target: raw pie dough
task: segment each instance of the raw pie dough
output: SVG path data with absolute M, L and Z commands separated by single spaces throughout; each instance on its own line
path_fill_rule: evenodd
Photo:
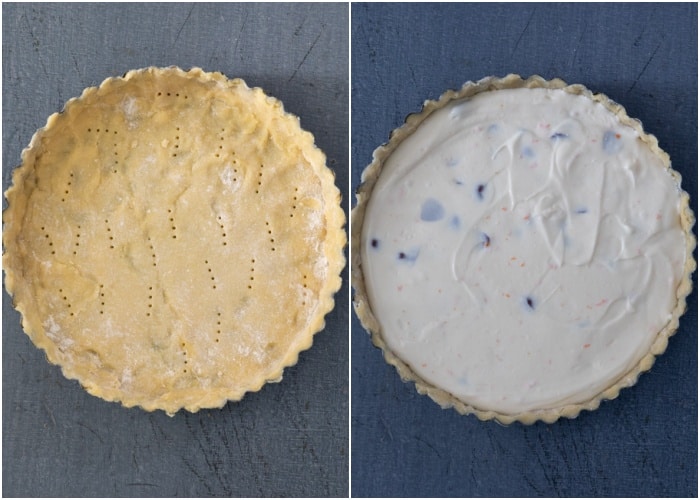
M 510 77 L 501 81 L 487 80 L 430 104 L 395 135 L 387 148 L 381 148 L 365 175 L 353 224 L 358 313 L 402 374 L 444 405 L 507 421 L 555 420 L 561 413 L 573 417 L 581 407 L 594 408 L 602 398 L 615 397 L 620 386 L 630 385 L 665 347 L 667 338 L 675 331 L 691 286 L 688 276 L 696 266 L 691 254 L 695 241 L 690 231 L 693 221 L 686 194 L 679 189 L 680 177 L 670 169 L 668 156 L 615 104 L 576 85 L 562 90 L 563 83 Z
M 311 134 L 300 129 L 298 118 L 284 112 L 282 103 L 240 81 L 196 68 L 191 70 L 149 68 L 106 80 L 99 88 L 88 88 L 36 133 L 13 176 L 13 185 L 6 194 L 9 205 L 3 216 L 6 286 L 23 318 L 25 332 L 69 378 L 77 379 L 89 392 L 104 399 L 173 413 L 184 407 L 190 411 L 223 405 L 282 377 L 283 368 L 296 363 L 299 352 L 311 346 L 313 335 L 324 327 L 324 315 L 332 309 L 344 262 L 345 220 L 334 178 Z

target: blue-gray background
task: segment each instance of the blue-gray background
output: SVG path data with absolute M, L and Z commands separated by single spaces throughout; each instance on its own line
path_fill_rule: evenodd
M 570 83 L 580 83 L 619 102 L 651 132 L 670 155 L 695 206 L 697 201 L 697 6 L 693 4 L 390 4 L 351 4 L 352 85 L 352 184 L 355 189 L 375 147 L 387 141 L 391 130 L 401 125 L 407 114 L 419 111 L 424 99 L 436 99 L 443 91 L 486 76 L 513 73 L 561 78 Z M 386 364 L 353 314 L 351 339 L 352 361 L 352 495 L 359 496 L 697 496 L 697 293 L 693 292 L 678 332 L 650 372 L 642 376 L 635 388 L 624 390 L 617 400 L 603 403 L 600 410 L 552 425 L 538 424 L 529 427 L 517 424 L 506 427 L 440 408 L 428 398 L 417 394 L 412 385 L 402 383 L 393 367 Z
M 160 412 L 150 413 L 105 402 L 87 394 L 75 381 L 68 381 L 23 334 L 7 293 L 3 293 L 3 496 L 347 496 L 348 486 L 348 289 L 346 272 L 335 310 L 326 317 L 326 329 L 316 336 L 313 348 L 301 354 L 298 365 L 284 371 L 284 379 L 219 410 L 181 413 L 171 418 Z M 335 172 L 337 184 L 345 193 L 348 180 L 348 4 L 183 4 L 4 4 L 2 9 L 3 127 L 3 191 L 8 187 L 11 169 L 20 162 L 20 153 L 49 115 L 61 109 L 65 101 L 108 77 L 146 66 L 196 66 L 240 78 L 282 100 L 286 109 L 300 117 L 302 127 L 312 132 Z

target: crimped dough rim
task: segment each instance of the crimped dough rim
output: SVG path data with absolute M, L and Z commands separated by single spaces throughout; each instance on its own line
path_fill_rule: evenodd
M 686 299 L 693 289 L 692 274 L 696 268 L 693 252 L 696 246 L 696 239 L 692 231 L 695 221 L 695 216 L 689 205 L 689 194 L 680 188 L 681 175 L 672 169 L 669 156 L 659 147 L 657 137 L 644 132 L 641 122 L 628 116 L 624 108 L 603 94 L 594 94 L 581 84 L 568 85 L 560 79 L 546 80 L 537 74 L 525 79 L 516 74 L 510 74 L 502 78 L 493 76 L 484 78 L 476 82 L 468 81 L 458 90 L 447 90 L 436 100 L 426 100 L 420 112 L 408 115 L 403 125 L 391 132 L 389 141 L 375 149 L 372 161 L 362 173 L 361 184 L 356 192 L 357 203 L 351 214 L 351 279 L 354 289 L 353 306 L 360 321 L 369 333 L 373 344 L 381 350 L 387 363 L 395 367 L 403 381 L 413 383 L 420 394 L 427 395 L 444 409 L 452 408 L 461 414 L 473 414 L 482 421 L 494 420 L 507 425 L 516 421 L 529 425 L 541 420 L 547 423 L 553 423 L 562 417 L 576 418 L 582 410 L 596 410 L 602 401 L 616 399 L 621 389 L 635 385 L 640 374 L 648 370 L 653 366 L 655 359 L 665 351 L 670 337 L 678 330 L 680 316 L 686 311 Z M 482 92 L 516 88 L 532 88 L 561 89 L 572 94 L 581 95 L 601 104 L 616 115 L 622 124 L 633 128 L 654 153 L 661 159 L 666 169 L 679 186 L 681 226 L 685 233 L 686 253 L 683 275 L 676 292 L 677 301 L 668 323 L 657 335 L 648 353 L 642 357 L 636 365 L 602 392 L 588 400 L 559 407 L 509 414 L 472 406 L 451 394 L 426 382 L 413 371 L 411 367 L 391 351 L 384 339 L 379 323 L 373 313 L 365 286 L 361 255 L 361 234 L 366 208 L 375 184 L 380 176 L 384 162 L 405 138 L 411 135 L 428 116 L 451 101 L 469 97 Z
M 21 315 L 21 326 L 35 345 L 44 351 L 49 362 L 60 366 L 65 378 L 77 380 L 88 393 L 110 402 L 120 402 L 125 408 L 138 406 L 147 411 L 162 410 L 171 416 L 182 409 L 193 413 L 205 408 L 221 408 L 229 401 L 240 401 L 247 392 L 257 392 L 267 383 L 281 382 L 285 368 L 297 365 L 300 353 L 312 347 L 314 335 L 325 328 L 325 316 L 335 307 L 334 296 L 340 289 L 342 282 L 341 274 L 346 264 L 344 251 L 347 240 L 345 229 L 346 217 L 341 205 L 342 194 L 335 184 L 335 173 L 327 167 L 325 154 L 315 145 L 313 134 L 301 128 L 298 117 L 284 110 L 282 102 L 266 94 L 260 87 L 250 87 L 240 78 L 230 79 L 220 72 L 207 72 L 196 66 L 187 71 L 176 66 L 162 67 L 152 67 L 130 70 L 122 76 L 106 78 L 100 85 L 84 89 L 80 96 L 69 99 L 61 110 L 48 117 L 46 125 L 35 132 L 29 144 L 21 153 L 21 163 L 12 173 L 12 184 L 4 194 L 8 204 L 3 213 L 3 263 L 6 290 L 12 298 L 13 306 Z M 16 302 L 15 291 L 23 278 L 21 266 L 16 266 L 13 243 L 21 227 L 21 223 L 12 224 L 13 219 L 20 220 L 22 215 L 16 213 L 14 201 L 22 189 L 22 180 L 26 172 L 33 167 L 31 159 L 34 148 L 41 144 L 42 137 L 56 122 L 59 116 L 74 106 L 79 106 L 85 98 L 101 90 L 118 87 L 128 81 L 144 74 L 149 74 L 154 78 L 185 77 L 218 85 L 224 91 L 229 88 L 238 87 L 260 94 L 282 114 L 284 120 L 294 123 L 299 131 L 299 140 L 320 155 L 321 159 L 315 173 L 321 183 L 322 197 L 324 201 L 325 235 L 323 242 L 323 255 L 327 262 L 327 276 L 319 292 L 318 305 L 306 328 L 295 333 L 295 338 L 283 358 L 271 372 L 260 374 L 255 383 L 245 390 L 224 389 L 209 392 L 194 402 L 187 404 L 168 404 L 158 399 L 150 401 L 130 397 L 122 392 L 83 383 L 80 366 L 67 366 L 59 364 L 56 344 L 47 336 L 40 317 L 24 304 Z

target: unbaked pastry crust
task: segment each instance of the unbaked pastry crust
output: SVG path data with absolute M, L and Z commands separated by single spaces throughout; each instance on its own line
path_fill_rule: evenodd
M 3 212 L 6 284 L 27 335 L 68 378 L 77 379 L 88 392 L 103 399 L 150 410 L 161 409 L 171 415 L 183 408 L 193 412 L 241 399 L 246 392 L 259 390 L 266 382 L 280 382 L 284 368 L 296 364 L 300 352 L 311 347 L 314 334 L 324 328 L 324 315 L 332 310 L 344 267 L 345 219 L 334 177 L 311 134 L 301 129 L 298 118 L 284 111 L 282 103 L 239 79 L 228 80 L 223 74 L 171 67 L 138 69 L 88 89 L 48 119 L 22 154 L 22 165 L 13 172 L 13 184 L 7 191 L 8 208 Z
M 691 228 L 695 225 L 695 217 L 689 206 L 689 195 L 684 191 L 680 191 L 680 210 L 681 224 L 686 236 L 686 258 L 683 278 L 676 291 L 677 301 L 670 321 L 658 334 L 649 351 L 634 367 L 618 380 L 612 381 L 608 388 L 589 400 L 561 407 L 507 414 L 472 406 L 449 393 L 424 381 L 402 360 L 391 351 L 383 338 L 379 323 L 372 312 L 364 282 L 361 255 L 361 232 L 366 209 L 374 186 L 381 173 L 383 163 L 406 137 L 410 136 L 429 115 L 454 100 L 469 97 L 481 92 L 501 89 L 532 88 L 562 89 L 567 92 L 585 96 L 603 105 L 619 117 L 621 123 L 634 129 L 654 153 L 659 156 L 669 173 L 680 186 L 680 174 L 672 169 L 669 156 L 659 148 L 657 139 L 653 135 L 645 133 L 640 122 L 629 117 L 623 107 L 602 94 L 595 94 L 581 85 L 568 85 L 560 79 L 547 80 L 535 75 L 523 80 L 519 75 L 511 74 L 502 78 L 488 77 L 476 82 L 467 82 L 458 90 L 448 90 L 436 101 L 426 101 L 419 113 L 409 115 L 402 126 L 391 133 L 389 142 L 374 150 L 372 161 L 363 172 L 360 186 L 356 193 L 357 203 L 351 214 L 351 278 L 355 293 L 353 300 L 354 308 L 363 326 L 369 331 L 373 344 L 382 350 L 385 360 L 396 368 L 403 381 L 414 383 L 418 392 L 427 395 L 443 408 L 453 408 L 461 414 L 474 414 L 481 420 L 495 419 L 501 423 L 508 424 L 517 421 L 528 425 L 540 420 L 551 424 L 561 417 L 574 418 L 583 410 L 596 410 L 603 400 L 615 399 L 622 388 L 633 386 L 641 373 L 650 370 L 656 357 L 665 351 L 669 339 L 677 330 L 680 317 L 686 310 L 686 298 L 692 290 L 691 276 L 697 266 L 692 254 L 697 242 Z

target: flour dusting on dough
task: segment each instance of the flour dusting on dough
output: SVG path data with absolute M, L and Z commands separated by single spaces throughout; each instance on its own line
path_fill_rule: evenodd
M 231 165 L 227 164 L 219 174 L 219 178 L 224 185 L 225 185 L 228 190 L 234 191 L 237 189 L 238 185 L 237 185 L 233 167 Z
M 126 386 L 130 385 L 133 380 L 133 376 L 131 368 L 127 367 L 122 372 L 120 382 L 122 386 Z
M 47 334 L 52 334 L 50 335 L 56 336 L 60 331 L 60 327 L 55 321 L 54 317 L 51 314 L 44 323 L 44 327 L 46 330 Z
M 328 267 L 328 262 L 326 257 L 322 255 L 316 261 L 314 265 L 314 275 L 317 279 L 321 280 L 325 279 Z
M 64 352 L 71 347 L 75 343 L 72 339 L 62 336 L 60 326 L 56 322 L 53 317 L 54 316 L 49 316 L 44 323 L 44 327 L 48 338 L 55 342 L 58 347 L 60 351 Z
M 135 97 L 127 96 L 122 100 L 121 107 L 127 121 L 128 127 L 129 129 L 133 129 L 137 127 L 138 111 L 138 107 L 137 102 Z

